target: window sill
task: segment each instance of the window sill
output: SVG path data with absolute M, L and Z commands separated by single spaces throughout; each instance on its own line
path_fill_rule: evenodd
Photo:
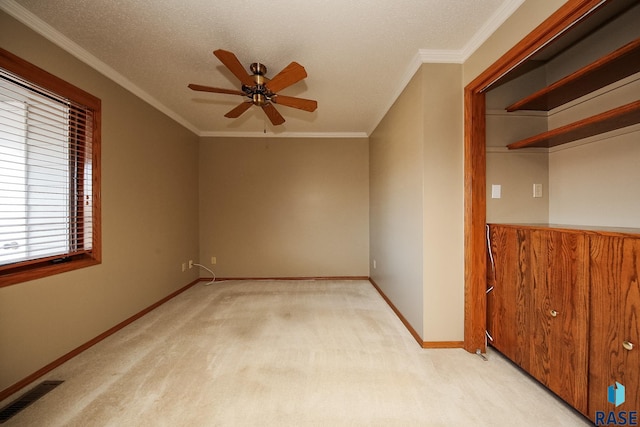
M 57 262 L 47 261 L 39 264 L 24 266 L 20 268 L 10 269 L 0 272 L 0 288 L 7 286 L 25 282 L 42 278 L 91 266 L 100 264 L 101 260 L 90 254 L 82 254 L 74 257 L 67 261 Z

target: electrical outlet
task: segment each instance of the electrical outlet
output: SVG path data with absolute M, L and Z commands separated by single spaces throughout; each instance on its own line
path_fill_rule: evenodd
M 193 268 L 193 260 L 189 260 L 188 263 L 188 268 L 191 269 Z
M 373 263 L 373 269 L 376 269 L 377 267 L 377 262 L 374 258 Z
M 181 266 L 182 270 L 182 272 L 185 272 L 186 270 L 186 266 L 187 266 L 186 262 L 182 262 Z
M 536 198 L 541 198 L 543 189 L 542 190 L 543 185 L 541 184 L 533 184 L 533 197 Z
M 217 264 L 217 257 L 213 256 L 211 258 L 211 264 L 213 265 Z

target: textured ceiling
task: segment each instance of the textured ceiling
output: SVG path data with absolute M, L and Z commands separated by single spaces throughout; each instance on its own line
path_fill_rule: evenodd
M 461 62 L 521 4 L 523 0 L 274 0 L 267 2 L 239 0 L 0 0 L 3 9 L 142 97 L 200 135 L 246 135 L 267 133 L 281 135 L 328 135 L 365 136 L 373 130 L 422 61 Z M 283 90 L 281 94 L 318 100 L 318 109 L 312 113 L 281 106 L 276 107 L 286 119 L 285 125 L 273 127 L 259 108 L 253 107 L 237 119 L 226 119 L 223 115 L 242 101 L 240 96 L 197 92 L 188 89 L 186 84 L 193 83 L 239 90 L 239 81 L 211 54 L 214 49 L 231 50 L 247 68 L 251 62 L 263 62 L 268 68 L 267 76 L 273 76 L 293 60 L 306 67 L 308 78 Z

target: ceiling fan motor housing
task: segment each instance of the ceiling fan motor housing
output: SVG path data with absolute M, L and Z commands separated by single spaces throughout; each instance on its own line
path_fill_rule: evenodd
M 250 66 L 250 70 L 253 74 L 260 75 L 265 75 L 267 71 L 267 67 L 263 64 L 259 63 L 252 63 Z

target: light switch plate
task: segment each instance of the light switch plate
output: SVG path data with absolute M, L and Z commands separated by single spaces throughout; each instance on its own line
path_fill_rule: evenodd
M 497 199 L 501 198 L 501 185 L 499 185 L 493 184 L 491 187 L 491 196 L 493 199 Z

